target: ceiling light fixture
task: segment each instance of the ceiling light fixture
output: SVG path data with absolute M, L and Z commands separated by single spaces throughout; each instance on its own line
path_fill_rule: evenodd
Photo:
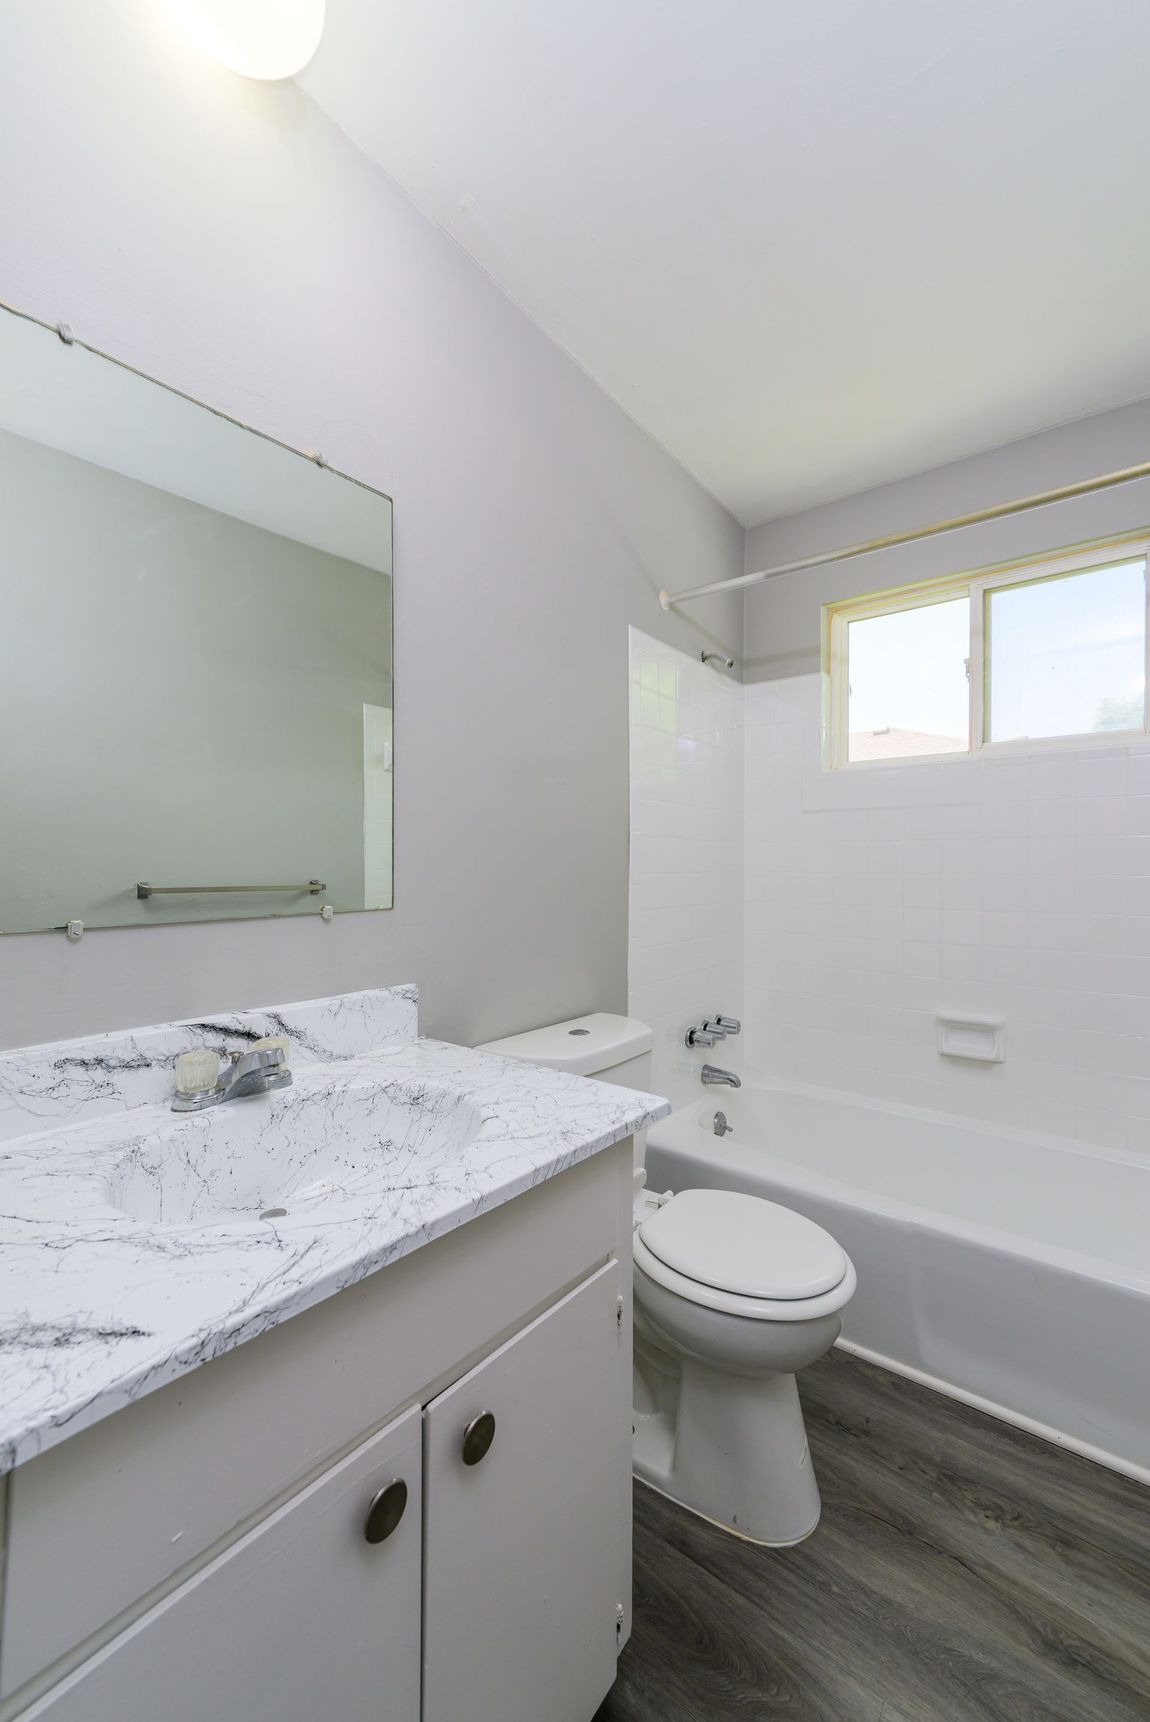
M 238 74 L 261 80 L 289 79 L 303 69 L 314 56 L 323 32 L 326 0 L 166 0 L 167 9 L 185 36 L 195 47 Z

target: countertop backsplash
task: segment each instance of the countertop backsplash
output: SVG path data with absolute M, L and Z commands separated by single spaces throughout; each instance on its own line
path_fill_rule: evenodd
M 278 1006 L 215 1014 L 199 1019 L 104 1034 L 0 1052 L 0 1142 L 145 1105 L 160 1104 L 173 1093 L 175 1058 L 190 1049 L 209 1048 L 223 1054 L 266 1036 L 286 1036 L 291 1046 L 289 1061 L 295 1067 L 353 1057 L 414 1041 L 418 1033 L 418 988 L 411 983 Z

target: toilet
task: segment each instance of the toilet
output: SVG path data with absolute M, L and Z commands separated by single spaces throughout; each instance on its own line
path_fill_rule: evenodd
M 644 1140 L 635 1138 L 636 1184 L 633 1239 L 635 1324 L 634 1470 L 641 1479 L 680 1504 L 753 1542 L 780 1547 L 802 1542 L 818 1525 L 820 1500 L 805 1433 L 795 1373 L 825 1355 L 837 1338 L 857 1281 L 852 1263 L 832 1236 L 802 1215 L 762 1198 L 716 1188 L 654 1194 L 643 1187 Z M 645 1091 L 649 1086 L 653 1031 L 639 1021 L 606 1013 L 593 1014 L 485 1044 L 483 1050 Z

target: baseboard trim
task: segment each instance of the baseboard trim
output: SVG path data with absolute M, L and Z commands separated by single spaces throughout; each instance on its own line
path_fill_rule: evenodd
M 957 1386 L 939 1377 L 841 1337 L 836 1343 L 836 1347 L 867 1362 L 909 1379 L 946 1397 L 956 1400 L 1061 1448 L 1150 1487 L 1150 1468 L 1141 1466 L 995 1402 Z

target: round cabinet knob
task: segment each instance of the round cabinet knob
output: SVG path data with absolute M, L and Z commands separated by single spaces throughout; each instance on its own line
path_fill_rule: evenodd
M 364 1525 L 364 1535 L 369 1544 L 381 1544 L 392 1534 L 402 1520 L 408 1500 L 408 1487 L 402 1479 L 394 1479 L 376 1493 L 369 1505 Z
M 471 1420 L 464 1430 L 461 1450 L 464 1464 L 471 1466 L 478 1464 L 487 1454 L 493 1443 L 496 1424 L 494 1414 L 486 1410 Z

